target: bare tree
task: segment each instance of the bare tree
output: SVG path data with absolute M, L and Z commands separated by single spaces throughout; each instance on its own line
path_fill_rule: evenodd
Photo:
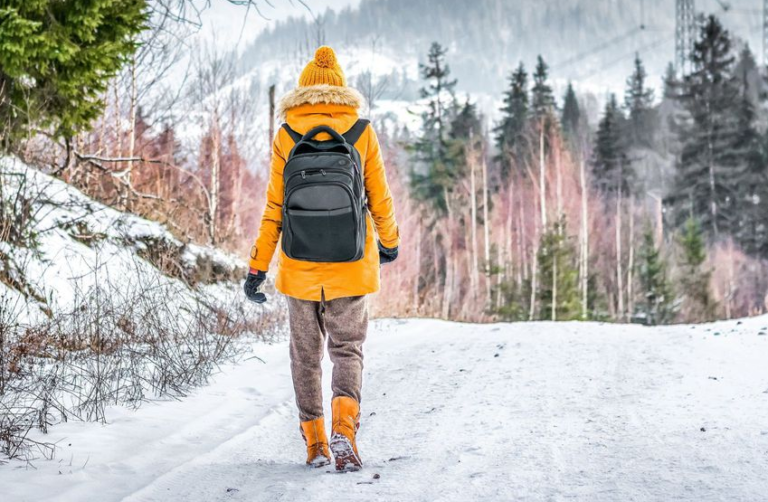
M 477 195 L 475 169 L 476 163 L 476 153 L 473 148 L 468 157 L 470 172 L 470 210 L 471 262 L 472 267 L 471 272 L 471 276 L 472 294 L 473 298 L 477 296 L 478 282 L 478 275 L 479 267 L 478 263 L 477 232 Z M 470 145 L 474 146 L 474 133 L 470 131 L 469 141 Z
M 616 318 L 623 321 L 625 315 L 624 300 L 624 285 L 622 255 L 622 199 L 621 190 L 619 190 L 615 201 L 616 205 L 615 230 L 616 274 L 615 274 L 617 286 L 616 285 L 617 299 L 617 311 Z
M 231 131 L 225 130 L 224 118 L 229 116 L 234 104 L 232 94 L 228 94 L 225 90 L 235 77 L 234 62 L 231 56 L 220 56 L 215 43 L 195 51 L 195 82 L 190 91 L 190 99 L 199 116 L 198 122 L 205 135 L 203 139 L 208 141 L 208 151 L 202 154 L 200 160 L 202 169 L 207 173 L 209 180 L 207 188 L 207 213 L 208 239 L 211 244 L 217 244 L 221 188 L 221 162 L 223 137 Z
M 579 274 L 581 298 L 581 312 L 582 320 L 588 319 L 588 295 L 589 273 L 589 227 L 588 198 L 584 159 L 580 159 L 579 164 L 579 174 L 581 198 L 581 226 L 580 233 Z
M 375 80 L 371 67 L 375 67 L 375 62 L 378 54 L 381 35 L 375 35 L 371 41 L 371 53 L 369 62 L 370 67 L 359 75 L 357 81 L 357 86 L 365 98 L 367 107 L 367 114 L 370 116 L 375 108 L 377 102 L 387 90 L 389 86 L 389 76 L 384 76 Z
M 483 203 L 483 220 L 484 242 L 484 266 L 486 281 L 486 304 L 490 306 L 491 298 L 491 271 L 490 264 L 491 260 L 490 253 L 490 235 L 489 212 L 489 198 L 488 175 L 488 168 L 486 159 L 485 144 L 483 142 L 482 159 Z

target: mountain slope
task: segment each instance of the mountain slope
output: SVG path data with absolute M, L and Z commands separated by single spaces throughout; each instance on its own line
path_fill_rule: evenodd
M 650 328 L 590 323 L 459 324 L 433 320 L 379 321 L 373 323 L 366 350 L 366 373 L 359 444 L 366 467 L 362 472 L 336 476 L 303 467 L 303 447 L 296 422 L 286 343 L 252 346 L 254 358 L 215 377 L 214 383 L 181 402 L 160 403 L 129 415 L 111 410 L 112 424 L 100 429 L 86 424 L 68 424 L 52 429 L 49 439 L 60 439 L 60 462 L 36 462 L 34 471 L 14 463 L 0 470 L 0 482 L 12 501 L 160 501 L 266 501 L 415 500 L 419 501 L 512 500 L 760 500 L 768 489 L 768 428 L 763 419 L 768 413 L 768 316 L 706 325 Z
M 310 58 L 313 47 L 321 42 L 332 44 L 342 52 L 357 51 L 361 56 L 351 58 L 363 65 L 376 54 L 396 61 L 412 75 L 416 69 L 416 61 L 423 60 L 431 42 L 437 41 L 449 48 L 448 61 L 462 91 L 498 94 L 506 87 L 506 79 L 518 62 L 522 61 L 531 69 L 540 53 L 552 67 L 552 74 L 561 92 L 566 81 L 573 80 L 580 89 L 602 93 L 607 90 L 622 92 L 626 78 L 631 72 L 633 55 L 638 52 L 645 62 L 652 85 L 660 85 L 665 66 L 674 59 L 675 3 L 668 0 L 646 0 L 635 2 L 612 0 L 585 1 L 581 0 L 480 0 L 470 3 L 460 0 L 363 0 L 357 8 L 318 13 L 315 22 L 296 17 L 279 23 L 258 36 L 241 56 L 245 67 L 256 68 L 271 60 L 282 61 L 285 72 Z M 726 11 L 716 0 L 696 1 L 697 12 L 721 15 L 726 26 L 756 49 L 760 47 L 759 31 L 751 20 L 759 14 L 760 3 L 747 0 L 733 0 Z M 391 85 L 389 91 L 402 92 L 398 86 Z
M 120 404 L 133 409 L 152 397 L 183 397 L 192 387 L 204 385 L 219 363 L 236 359 L 252 336 L 269 336 L 282 327 L 279 297 L 258 308 L 246 300 L 240 285 L 246 269 L 243 261 L 216 249 L 179 241 L 163 225 L 100 204 L 69 185 L 11 157 L 0 157 L 0 465 L 7 457 L 29 458 L 50 453 L 51 443 L 30 441 L 30 430 L 43 430 L 72 421 L 104 422 L 106 406 Z M 6 500 L 3 486 L 0 499 Z

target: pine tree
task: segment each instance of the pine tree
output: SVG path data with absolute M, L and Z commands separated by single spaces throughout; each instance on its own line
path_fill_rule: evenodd
M 760 147 L 758 151 L 759 155 L 751 166 L 750 182 L 751 192 L 743 203 L 743 213 L 746 218 L 746 224 L 744 230 L 745 234 L 740 241 L 747 251 L 753 254 L 768 259 L 768 129 L 760 137 Z
M 634 69 L 632 75 L 627 79 L 625 95 L 625 107 L 628 111 L 629 121 L 630 138 L 634 144 L 648 146 L 650 143 L 652 125 L 650 121 L 654 98 L 654 90 L 646 86 L 647 74 L 638 53 L 636 54 L 634 62 Z
M 428 63 L 419 65 L 422 79 L 428 82 L 427 86 L 420 89 L 421 98 L 428 98 L 428 110 L 424 116 L 424 123 L 425 129 L 436 129 L 436 137 L 438 141 L 438 148 L 442 148 L 445 144 L 447 119 L 446 114 L 446 106 L 454 100 L 454 89 L 457 83 L 456 79 L 450 80 L 450 67 L 445 61 L 445 56 L 447 49 L 442 47 L 439 43 L 433 41 L 427 57 Z
M 452 105 L 450 115 L 451 119 L 449 136 L 450 140 L 467 140 L 472 136 L 477 142 L 482 136 L 482 127 L 476 104 L 471 102 L 468 96 L 462 105 L 456 101 Z
M 695 219 L 690 218 L 686 221 L 680 241 L 680 245 L 682 249 L 681 274 L 679 281 L 681 285 L 684 298 L 683 310 L 688 322 L 700 322 L 714 320 L 716 312 L 716 303 L 712 297 L 710 290 L 711 271 L 705 269 L 704 264 L 706 260 L 706 245 L 701 227 Z
M 673 308 L 673 294 L 667 273 L 667 265 L 655 243 L 653 229 L 648 225 L 643 235 L 643 240 L 639 250 L 638 275 L 642 298 L 637 307 L 637 313 L 643 318 L 646 325 L 664 324 L 672 321 L 674 315 Z
M 457 81 L 450 79 L 450 69 L 445 60 L 447 50 L 435 41 L 428 52 L 428 64 L 420 64 L 421 77 L 428 82 L 420 91 L 421 97 L 427 99 L 426 109 L 422 114 L 422 135 L 412 147 L 420 170 L 414 169 L 411 174 L 411 183 L 415 196 L 422 200 L 429 201 L 442 213 L 447 212 L 447 201 L 445 196 L 448 189 L 452 187 L 454 176 L 452 164 L 448 154 L 448 136 L 450 120 L 451 105 L 455 103 L 454 91 Z
M 606 104 L 603 116 L 599 123 L 596 137 L 592 162 L 593 172 L 592 180 L 597 188 L 607 193 L 629 193 L 634 181 L 634 173 L 626 152 L 626 146 L 622 132 L 624 128 L 625 118 L 617 103 L 616 96 L 612 94 Z
M 682 152 L 677 162 L 675 183 L 667 202 L 672 205 L 675 222 L 682 226 L 690 214 L 701 224 L 710 238 L 717 238 L 720 231 L 730 229 L 735 217 L 733 199 L 738 170 L 744 159 L 734 153 L 737 136 L 737 122 L 734 112 L 739 106 L 739 90 L 730 73 L 734 60 L 731 50 L 732 44 L 729 33 L 724 29 L 716 17 L 710 16 L 702 27 L 692 52 L 693 72 L 684 78 L 678 98 L 690 118 L 689 123 L 679 124 Z
M 768 257 L 768 238 L 766 226 L 768 222 L 768 173 L 764 145 L 756 125 L 757 121 L 756 107 L 760 105 L 762 95 L 757 88 L 761 78 L 751 51 L 745 46 L 740 55 L 739 60 L 734 69 L 734 78 L 739 89 L 739 104 L 735 111 L 736 121 L 734 142 L 730 152 L 735 169 L 732 175 L 737 177 L 732 184 L 734 188 L 734 220 L 730 229 L 737 241 L 748 254 Z
M 680 84 L 678 80 L 676 71 L 673 63 L 670 62 L 667 66 L 663 79 L 663 95 L 664 99 L 676 99 L 678 96 L 678 92 Z
M 516 280 L 511 272 L 507 274 L 506 279 L 499 284 L 494 286 L 492 293 L 492 297 L 500 297 L 500 303 L 492 309 L 492 313 L 496 315 L 501 321 L 524 321 L 528 320 L 528 303 L 530 299 L 530 281 L 525 280 L 521 283 Z
M 7 149 L 16 141 L 39 129 L 49 130 L 55 137 L 68 138 L 90 125 L 102 110 L 103 105 L 100 100 L 110 78 L 114 76 L 137 47 L 136 36 L 145 28 L 148 12 L 146 0 L 93 0 L 86 2 L 75 0 L 5 0 L 0 7 L 0 122 L 4 128 L 0 133 L 0 148 Z
M 581 116 L 581 112 L 577 98 L 571 82 L 569 82 L 564 97 L 561 119 L 561 124 L 564 137 L 572 143 L 578 140 L 580 134 Z
M 483 138 L 481 121 L 476 104 L 471 102 L 468 96 L 463 104 L 454 101 L 450 109 L 451 121 L 449 125 L 450 131 L 448 137 L 445 164 L 447 168 L 445 172 L 446 177 L 442 181 L 442 185 L 449 194 L 453 194 L 455 186 L 460 180 L 465 178 L 470 160 L 470 156 L 476 156 L 482 145 Z M 462 206 L 469 196 L 462 190 L 457 196 Z
M 528 89 L 528 77 L 522 61 L 510 77 L 509 87 L 504 96 L 504 105 L 501 109 L 502 114 L 500 122 L 494 130 L 496 143 L 499 153 L 497 158 L 500 163 L 502 180 L 508 179 L 514 157 L 519 157 L 522 151 L 521 144 L 524 140 L 524 136 L 528 119 L 529 110 Z
M 538 259 L 540 274 L 540 284 L 538 292 L 539 320 L 571 320 L 579 319 L 581 315 L 581 308 L 578 284 L 578 271 L 577 254 L 573 244 L 567 235 L 565 218 L 563 217 L 552 225 L 541 237 L 541 241 L 538 253 Z M 555 314 L 553 319 L 553 303 Z
M 534 84 L 531 91 L 531 109 L 533 118 L 538 122 L 543 118 L 550 118 L 554 113 L 556 104 L 552 89 L 548 82 L 549 68 L 540 54 L 537 59 L 537 64 L 533 76 L 533 80 Z

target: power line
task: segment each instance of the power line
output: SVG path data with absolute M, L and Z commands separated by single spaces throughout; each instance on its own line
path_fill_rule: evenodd
M 640 25 L 628 31 L 585 51 L 552 66 L 554 68 L 561 69 L 581 61 L 629 38 L 639 32 L 644 30 L 644 26 Z
M 635 54 L 639 54 L 655 48 L 672 41 L 673 37 L 669 36 L 655 40 L 630 52 L 625 54 L 620 57 L 606 63 L 597 69 L 587 74 L 578 77 L 578 80 L 587 80 L 597 75 L 623 61 L 627 61 L 628 58 Z

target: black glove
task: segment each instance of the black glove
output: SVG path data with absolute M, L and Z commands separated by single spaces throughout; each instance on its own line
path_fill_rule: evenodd
M 380 259 L 380 264 L 385 264 L 390 263 L 396 260 L 398 256 L 398 247 L 391 248 L 387 248 L 382 245 L 381 242 L 378 242 L 378 246 Z
M 256 274 L 249 272 L 244 284 L 244 291 L 247 298 L 252 301 L 258 303 L 264 303 L 266 300 L 266 295 L 257 291 L 264 282 L 266 278 L 266 272 L 258 270 Z

